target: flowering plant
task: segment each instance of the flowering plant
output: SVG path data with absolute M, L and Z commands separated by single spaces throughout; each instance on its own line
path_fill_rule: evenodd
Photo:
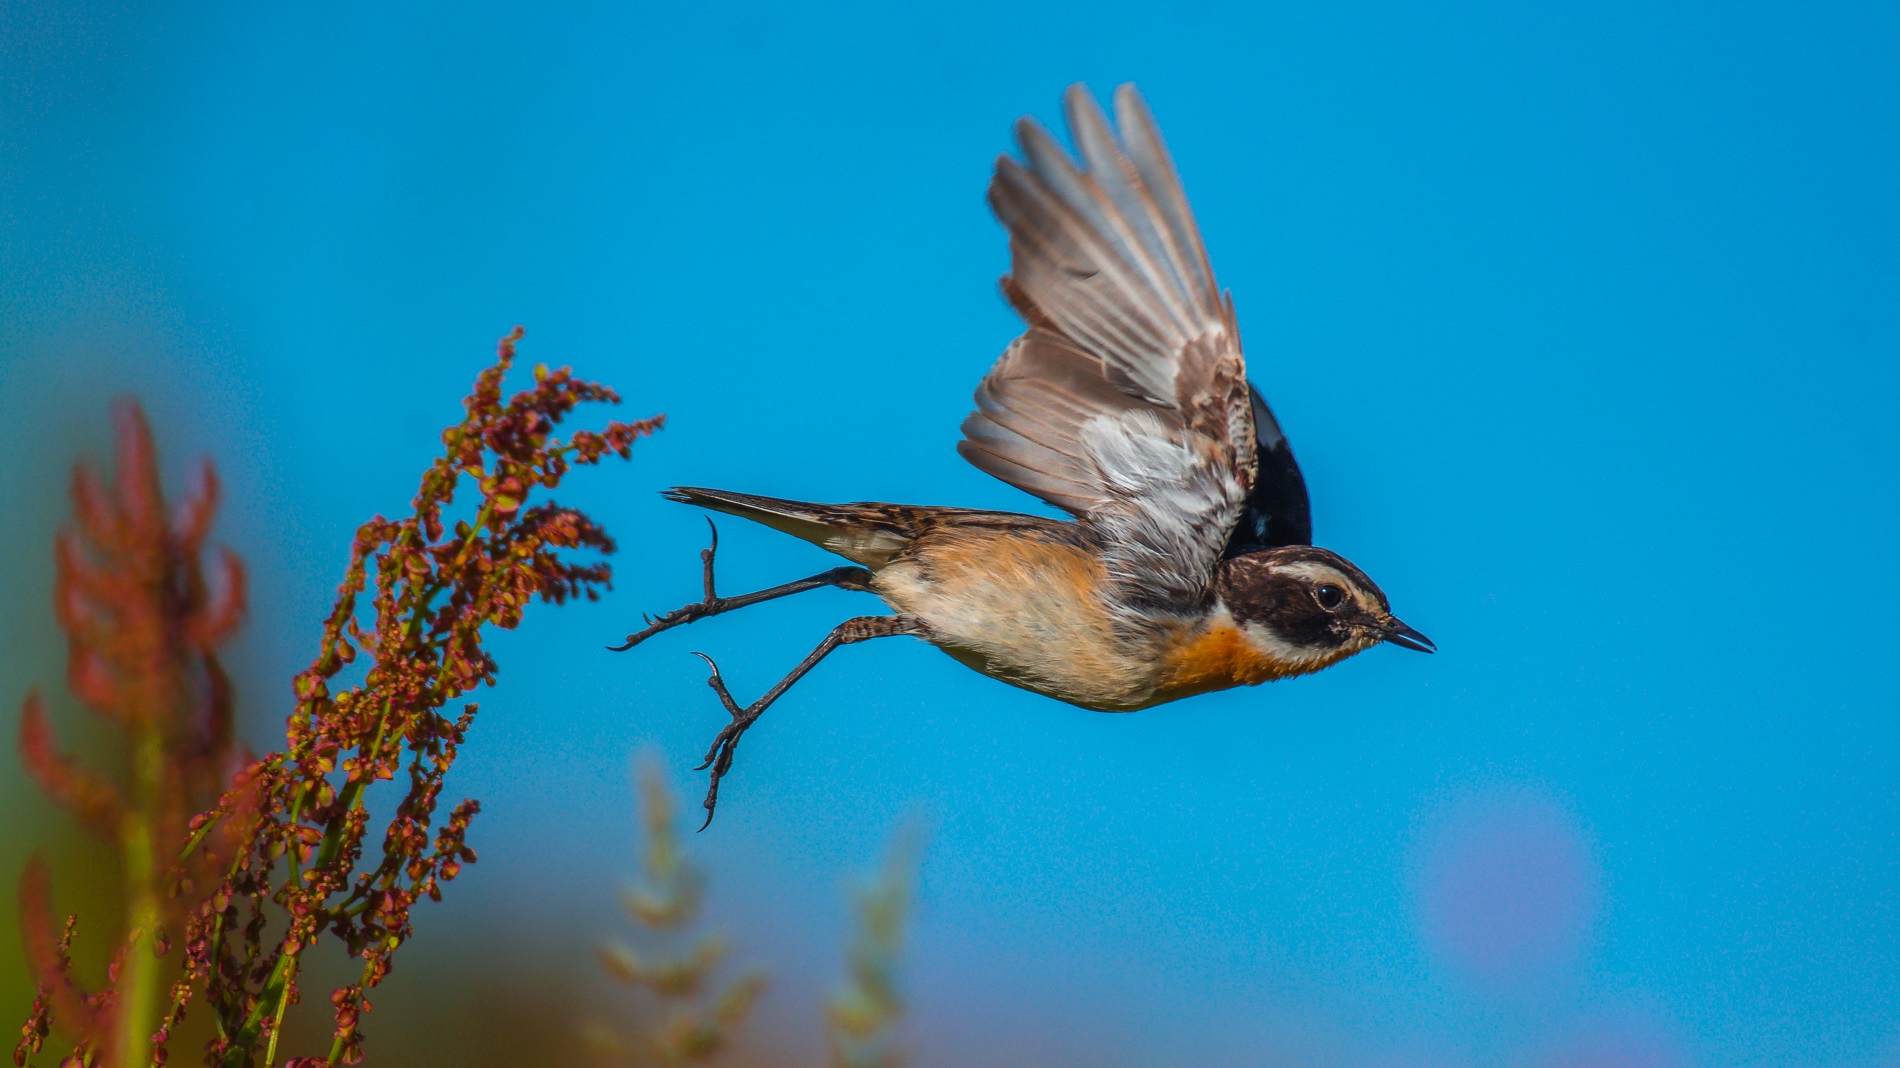
M 448 711 L 462 696 L 495 679 L 498 665 L 482 645 L 488 627 L 514 628 L 530 602 L 596 597 L 611 581 L 608 564 L 572 558 L 577 549 L 610 554 L 614 543 L 587 515 L 533 495 L 557 487 L 573 467 L 629 454 L 633 442 L 661 427 L 662 416 L 554 438 L 555 429 L 579 404 L 620 399 L 606 387 L 537 365 L 532 386 L 504 399 L 503 379 L 513 362 L 520 329 L 501 341 L 496 362 L 479 375 L 460 422 L 443 433 L 444 452 L 425 473 L 408 517 L 371 519 L 357 531 L 346 571 L 311 665 L 296 676 L 284 747 L 246 766 L 213 805 L 189 821 L 165 880 L 182 926 L 182 960 L 167 1003 L 145 1016 L 127 982 L 141 971 L 130 962 L 171 947 L 154 926 L 131 935 L 105 993 L 81 995 L 65 962 L 71 927 L 62 941 L 43 926 L 38 957 L 41 993 L 14 1059 L 23 1066 L 55 1022 L 77 1038 L 72 1063 L 118 1067 L 165 1061 L 171 1036 L 194 1001 L 202 1001 L 212 1018 L 205 1062 L 226 1067 L 279 1065 L 286 1013 L 299 999 L 304 959 L 322 939 L 333 938 L 363 962 L 357 980 L 329 994 L 334 1024 L 327 1053 L 283 1058 L 286 1068 L 358 1063 L 369 992 L 389 974 L 394 954 L 412 935 L 411 911 L 476 859 L 465 838 L 479 803 L 463 799 L 438 818 L 443 784 L 477 712 L 474 703 Z M 376 783 L 400 777 L 407 785 L 378 841 L 370 836 L 369 792 Z M 142 1040 L 105 1046 L 97 1030 L 102 1012 L 114 1014 L 118 1031 Z M 476 490 L 466 519 L 448 515 L 465 482 Z

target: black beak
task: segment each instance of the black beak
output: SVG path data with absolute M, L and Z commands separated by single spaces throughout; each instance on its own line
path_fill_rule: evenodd
M 1386 627 L 1382 640 L 1405 648 L 1428 653 L 1435 653 L 1435 645 L 1425 635 L 1394 618 Z

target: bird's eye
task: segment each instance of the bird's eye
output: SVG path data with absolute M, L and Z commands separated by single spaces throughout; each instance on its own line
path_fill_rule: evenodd
M 1321 607 L 1328 611 L 1334 611 L 1344 604 L 1346 597 L 1345 591 L 1339 585 L 1328 583 L 1323 583 L 1314 588 L 1314 594 Z

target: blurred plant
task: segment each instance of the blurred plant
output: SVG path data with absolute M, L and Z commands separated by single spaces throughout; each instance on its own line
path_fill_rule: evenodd
M 85 464 L 76 465 L 72 485 L 76 523 L 55 542 L 55 615 L 68 640 L 67 677 L 70 689 L 91 711 L 129 735 L 130 781 L 120 786 L 60 752 L 38 691 L 28 694 L 21 713 L 19 743 L 23 766 L 39 788 L 91 832 L 117 845 L 123 878 L 125 936 L 109 968 L 110 990 L 87 994 L 71 975 L 70 949 L 75 925 L 70 918 L 61 932 L 52 917 L 50 875 L 43 856 L 30 860 L 19 890 L 23 945 L 39 992 L 13 1060 L 19 1065 L 40 1048 L 56 1015 L 82 1063 L 143 1064 L 158 1018 L 168 934 L 178 931 L 183 911 L 163 888 L 160 860 L 183 840 L 189 815 L 211 804 L 247 758 L 234 747 L 231 691 L 215 650 L 236 630 L 245 608 L 245 571 L 230 549 L 219 551 L 216 584 L 208 583 L 199 559 L 219 500 L 215 470 L 205 461 L 193 492 L 175 513 L 165 506 L 151 426 L 135 402 L 115 406 L 116 464 L 109 487 Z M 181 876 L 203 878 L 202 866 Z
M 830 1060 L 836 1068 L 896 1068 L 906 1060 L 896 1032 L 905 1009 L 898 988 L 898 971 L 914 896 L 914 882 L 925 838 L 921 825 L 913 822 L 900 830 L 889 849 L 881 871 L 854 890 L 858 927 L 847 955 L 847 983 L 828 1002 Z
M 728 947 L 718 935 L 704 935 L 667 955 L 645 955 L 619 942 L 606 943 L 598 950 L 603 967 L 614 980 L 650 991 L 657 1002 L 657 1022 L 629 1039 L 603 1024 L 589 1025 L 585 1035 L 595 1050 L 616 1061 L 674 1066 L 709 1063 L 723 1050 L 768 983 L 758 974 L 743 976 L 717 995 L 701 998 Z M 676 801 L 662 771 L 652 759 L 641 759 L 638 772 L 646 844 L 641 882 L 623 893 L 624 906 L 633 921 L 660 941 L 676 941 L 694 923 L 703 902 L 704 873 L 681 856 Z
M 500 344 L 496 362 L 478 377 L 463 420 L 443 433 L 446 452 L 425 474 L 410 517 L 394 521 L 377 516 L 358 530 L 337 600 L 324 625 L 317 658 L 294 682 L 296 705 L 287 723 L 286 748 L 248 767 L 215 806 L 192 820 L 172 889 L 191 903 L 182 939 L 184 972 L 143 1056 L 105 1062 L 116 1068 L 166 1060 L 166 1045 L 194 997 L 207 1002 L 216 1032 L 206 1047 L 207 1063 L 230 1067 L 276 1064 L 288 1006 L 299 1002 L 298 979 L 305 954 L 328 932 L 364 962 L 358 981 L 331 992 L 335 1028 L 327 1055 L 288 1058 L 286 1068 L 359 1062 L 367 993 L 388 975 L 393 954 L 411 935 L 410 910 L 476 858 L 464 840 L 478 803 L 464 799 L 437 825 L 434 814 L 443 782 L 477 710 L 470 703 L 451 721 L 441 710 L 496 674 L 497 665 L 481 644 L 487 627 L 514 628 L 530 599 L 595 598 L 611 577 L 606 564 L 569 562 L 571 549 L 611 552 L 614 545 L 590 518 L 551 502 L 528 507 L 534 487 L 554 488 L 574 464 L 595 464 L 609 452 L 627 458 L 632 442 L 660 427 L 661 418 L 577 432 L 564 442 L 549 435 L 582 402 L 619 400 L 610 389 L 537 365 L 532 386 L 503 401 L 502 381 L 513 362 L 519 328 Z M 365 860 L 368 787 L 405 771 L 409 789 L 394 805 L 378 859 Z M 447 524 L 444 515 L 465 476 L 480 494 L 471 519 Z M 370 661 L 356 684 L 332 693 L 330 682 L 356 660 L 360 649 Z M 216 881 L 201 889 L 186 867 L 195 853 Z M 100 1064 L 94 1048 L 75 1049 L 78 1064 Z M 82 1009 L 53 999 L 56 1020 Z

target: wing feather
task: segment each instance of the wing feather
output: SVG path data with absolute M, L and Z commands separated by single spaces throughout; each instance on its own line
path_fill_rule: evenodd
M 1115 98 L 1118 131 L 1079 84 L 1064 99 L 1079 158 L 1072 158 L 1041 126 L 1026 118 L 1017 127 L 1024 160 L 999 158 L 989 200 L 1009 233 L 1012 260 L 1004 291 L 1031 327 L 1009 347 L 980 386 L 959 449 L 975 466 L 1078 516 L 1100 543 L 1121 603 L 1139 620 L 1190 612 L 1203 603 L 1212 569 L 1247 511 L 1256 473 L 1254 410 L 1230 299 L 1216 285 L 1198 229 L 1153 119 L 1132 86 L 1121 87 Z
M 1161 232 L 1174 249 L 1179 264 L 1188 272 L 1187 283 L 1191 289 L 1210 295 L 1218 293 L 1209 259 L 1177 172 L 1161 138 L 1158 126 L 1140 95 L 1131 84 L 1119 87 L 1115 95 L 1116 109 L 1131 163 L 1139 176 L 1144 190 L 1154 201 L 1156 213 L 1164 222 Z
M 1182 260 L 1172 232 L 1177 223 L 1164 215 L 1149 188 L 1150 181 L 1120 148 L 1101 110 L 1090 94 L 1071 95 L 1069 115 L 1079 150 L 1093 178 L 1116 207 L 1116 220 L 1126 229 L 1131 240 L 1127 252 L 1144 260 L 1147 275 L 1157 278 L 1166 277 L 1173 282 L 1173 292 L 1163 291 L 1176 330 L 1192 334 L 1217 309 L 1209 300 L 1219 301 L 1210 273 L 1196 276 Z M 1191 217 L 1186 217 L 1187 230 L 1198 244 Z M 1122 97 L 1133 89 L 1123 87 Z

